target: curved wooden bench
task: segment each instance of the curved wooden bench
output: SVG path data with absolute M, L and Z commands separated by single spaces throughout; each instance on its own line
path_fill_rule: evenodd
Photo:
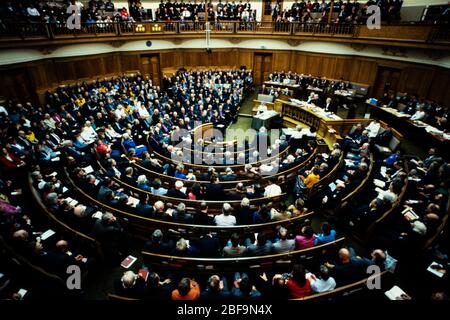
M 154 150 L 152 152 L 158 159 L 166 163 L 173 163 L 174 165 L 181 164 L 186 168 L 189 168 L 199 170 L 203 173 L 208 171 L 209 168 L 214 168 L 218 171 L 224 170 L 229 167 L 234 170 L 244 170 L 246 164 L 249 164 L 253 166 L 257 166 L 261 164 L 273 161 L 277 159 L 281 159 L 285 156 L 287 156 L 290 148 L 289 146 L 282 151 L 265 159 L 259 161 L 248 163 L 242 164 L 232 164 L 226 165 L 228 164 L 216 165 L 218 164 L 213 165 L 197 164 L 182 162 L 183 161 L 178 162 L 170 158 L 168 158 Z
M 244 185 L 248 185 L 257 182 L 263 185 L 269 181 L 271 177 L 279 178 L 280 177 L 285 176 L 284 182 L 291 180 L 294 174 L 302 169 L 308 163 L 309 163 L 314 156 L 318 150 L 314 150 L 309 157 L 299 164 L 287 170 L 279 172 L 273 175 L 268 175 L 262 176 L 262 178 L 258 180 L 253 180 L 249 179 L 230 181 L 223 181 L 219 182 L 225 187 L 225 190 L 230 190 L 234 188 L 238 183 L 243 183 Z M 196 181 L 184 179 L 177 178 L 164 174 L 159 173 L 151 170 L 142 166 L 139 163 L 135 162 L 131 165 L 140 171 L 153 177 L 158 177 L 162 182 L 166 182 L 172 187 L 177 180 L 179 180 L 183 182 L 185 186 L 190 186 L 196 183 L 198 183 L 202 185 L 206 185 L 210 183 L 209 181 L 197 180 Z M 106 172 L 106 168 L 105 168 L 99 163 L 101 169 Z
M 251 269 L 268 269 L 272 268 L 276 265 L 284 265 L 291 262 L 291 260 L 297 258 L 305 256 L 312 256 L 317 253 L 321 252 L 326 249 L 334 247 L 346 240 L 344 236 L 332 242 L 300 250 L 296 250 L 284 253 L 274 254 L 262 256 L 226 258 L 205 258 L 183 257 L 158 254 L 145 251 L 142 251 L 143 258 L 153 265 L 159 265 L 165 268 L 182 269 L 186 270 L 187 269 L 198 271 L 205 271 L 210 272 L 216 270 L 236 270 L 236 267 L 241 268 L 245 266 Z
M 150 218 L 123 211 L 107 205 L 87 194 L 80 188 L 74 184 L 73 180 L 69 177 L 66 171 L 66 177 L 70 186 L 72 186 L 76 192 L 78 194 L 92 204 L 107 211 L 114 213 L 123 218 L 127 218 L 130 224 L 137 230 L 139 230 L 148 237 L 151 231 L 159 228 L 168 229 L 173 229 L 183 234 L 204 234 L 209 232 L 213 232 L 222 235 L 229 235 L 235 232 L 261 232 L 279 225 L 288 227 L 297 225 L 301 220 L 312 217 L 314 212 L 307 213 L 303 215 L 288 219 L 279 221 L 272 221 L 267 223 L 250 225 L 224 226 L 213 226 L 189 224 L 185 224 L 176 222 L 166 221 Z
M 114 294 L 108 293 L 108 300 L 115 301 L 123 301 L 121 302 L 130 301 L 140 301 L 140 299 L 132 298 L 124 296 L 122 296 Z
M 348 204 L 349 203 L 358 196 L 358 195 L 364 188 L 365 187 L 372 176 L 375 162 L 372 153 L 370 153 L 370 163 L 367 175 L 362 181 L 355 189 L 342 199 L 340 203 L 339 210 L 345 208 Z

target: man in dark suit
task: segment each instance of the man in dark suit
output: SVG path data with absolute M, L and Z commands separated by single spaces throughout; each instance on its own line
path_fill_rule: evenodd
M 337 112 L 338 108 L 336 103 L 330 98 L 327 98 L 326 101 L 324 108 L 326 112 L 338 113 Z
M 125 175 L 123 175 L 121 176 L 121 180 L 125 183 L 131 186 L 136 186 L 136 180 L 134 176 L 134 171 L 132 167 L 127 167 L 125 170 Z
M 185 224 L 191 224 L 193 219 L 193 218 L 192 214 L 186 213 L 186 207 L 184 203 L 179 203 L 177 207 L 176 206 L 176 210 L 172 215 L 174 223 L 175 222 L 177 222 Z
M 188 199 L 188 196 L 183 192 L 181 190 L 184 186 L 183 182 L 178 180 L 178 181 L 175 182 L 175 188 L 173 188 L 169 189 L 166 195 L 168 197 L 183 199 Z
M 157 229 L 153 232 L 153 233 L 150 241 L 146 242 L 144 248 L 149 251 L 153 253 L 162 254 L 169 254 L 173 249 L 175 245 L 174 241 L 170 239 L 166 241 L 164 240 L 164 236 L 161 230 Z
M 214 215 L 209 215 L 208 212 L 208 207 L 205 201 L 200 204 L 200 209 L 197 213 L 193 214 L 193 218 L 192 223 L 198 225 L 215 225 L 214 219 Z
M 210 183 L 207 185 L 206 190 L 205 199 L 208 200 L 222 200 L 223 198 L 224 192 L 224 188 L 222 184 L 220 184 L 220 182 L 217 176 L 213 175 L 211 178 Z
M 226 171 L 226 174 L 221 176 L 220 179 L 222 181 L 233 181 L 237 180 L 237 176 L 229 166 L 225 171 Z

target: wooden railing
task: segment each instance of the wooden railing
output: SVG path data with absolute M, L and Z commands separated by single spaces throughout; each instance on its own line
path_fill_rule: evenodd
M 209 29 L 212 35 L 228 35 L 232 36 L 241 35 L 245 37 L 251 35 L 275 35 L 293 37 L 321 37 L 342 39 L 369 40 L 376 42 L 403 42 L 428 44 L 433 43 L 448 43 L 450 39 L 450 32 L 448 26 L 442 25 L 412 23 L 390 24 L 383 24 L 380 29 L 369 29 L 365 24 L 340 24 L 288 22 L 253 22 L 231 21 L 209 22 Z M 30 40 L 45 39 L 49 40 L 74 38 L 118 37 L 141 36 L 152 36 L 204 34 L 208 27 L 204 22 L 117 22 L 94 24 L 81 23 L 81 29 L 69 30 L 65 23 L 23 22 L 1 22 L 0 27 L 0 40 L 18 39 L 23 40 Z

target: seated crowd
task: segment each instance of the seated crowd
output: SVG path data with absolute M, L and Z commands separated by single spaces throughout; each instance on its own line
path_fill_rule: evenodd
M 67 13 L 67 8 L 71 5 L 75 5 L 80 15 L 82 23 L 86 23 L 87 26 L 92 25 L 97 25 L 101 27 L 108 23 L 123 21 L 129 21 L 130 17 L 126 8 L 116 9 L 112 0 L 92 0 L 88 1 L 86 6 L 80 1 L 68 1 L 60 2 L 54 1 L 28 0 L 19 2 L 11 1 L 6 1 L 0 5 L 0 20 L 4 22 L 42 22 L 54 24 L 65 24 L 70 14 Z
M 155 16 L 157 21 L 164 21 L 168 22 L 175 21 L 194 21 L 192 22 L 204 21 L 206 12 L 208 17 L 208 21 L 216 22 L 219 21 L 238 21 L 249 22 L 256 21 L 256 10 L 251 10 L 251 5 L 249 0 L 245 2 L 241 0 L 237 3 L 234 1 L 225 0 L 224 4 L 221 0 L 216 3 L 208 0 L 207 7 L 208 5 L 207 12 L 205 9 L 205 1 L 196 2 L 188 1 L 174 2 L 161 0 L 161 2 L 156 10 Z
M 400 12 L 404 0 L 388 0 L 376 1 L 370 0 L 366 2 L 358 2 L 358 0 L 352 0 L 343 1 L 334 1 L 333 13 L 337 13 L 336 17 L 332 17 L 331 21 L 335 23 L 364 23 L 370 15 L 367 11 L 368 7 L 372 5 L 376 5 L 380 6 L 381 18 L 384 21 L 397 21 L 401 19 Z M 331 1 L 321 0 L 308 1 L 302 0 L 301 1 L 295 0 L 291 7 L 282 9 L 282 2 L 277 2 L 277 4 L 272 6 L 272 21 L 281 22 L 324 23 L 328 23 L 328 18 L 330 11 Z
M 381 106 L 385 106 L 396 109 L 413 121 L 418 122 L 423 122 L 430 125 L 443 132 L 448 133 L 450 128 L 448 123 L 449 113 L 448 107 L 439 104 L 435 101 L 422 98 L 412 95 L 398 93 L 397 96 L 394 92 L 389 92 L 384 94 L 382 98 L 378 102 Z
M 337 253 L 330 247 L 311 263 L 294 261 L 291 273 L 259 274 L 252 272 L 216 275 L 206 278 L 189 278 L 187 274 L 172 275 L 149 267 L 147 278 L 128 270 L 116 284 L 117 293 L 136 298 L 191 300 L 230 297 L 247 301 L 264 297 L 285 298 L 302 298 L 316 292 L 324 292 L 365 278 L 367 266 L 375 264 L 383 269 L 388 250 L 400 258 L 419 248 L 436 233 L 446 214 L 449 165 L 432 148 L 425 160 L 409 160 L 394 150 L 375 161 L 373 157 L 375 144 L 387 146 L 392 136 L 391 128 L 381 129 L 380 121 L 373 120 L 366 127 L 358 124 L 326 153 L 317 153 L 316 128 L 297 127 L 290 136 L 282 136 L 270 147 L 287 153 L 275 162 L 260 161 L 258 151 L 243 147 L 235 152 L 246 160 L 241 170 L 233 170 L 231 165 L 194 170 L 189 167 L 193 160 L 191 153 L 185 158 L 181 148 L 174 147 L 181 129 L 190 133 L 183 137 L 188 148 L 205 150 L 203 140 L 194 140 L 191 132 L 198 124 L 212 123 L 215 128 L 227 128 L 235 119 L 243 99 L 252 89 L 252 72 L 243 70 L 217 71 L 181 71 L 163 79 L 163 89 L 141 76 L 125 76 L 58 88 L 55 92 L 47 92 L 45 106 L 15 104 L 11 101 L 0 108 L 0 123 L 3 143 L 0 164 L 4 179 L 0 184 L 2 191 L 12 196 L 16 189 L 13 177 L 19 182 L 32 171 L 32 183 L 48 212 L 77 230 L 95 238 L 102 246 L 107 255 L 118 259 L 137 246 L 151 253 L 182 257 L 219 258 L 259 257 L 330 244 L 338 238 L 333 226 L 342 223 L 361 232 L 392 208 L 404 204 L 417 215 L 397 214 L 384 230 L 378 230 L 370 259 L 358 257 L 352 248 L 341 248 Z M 2 201 L 2 233 L 18 253 L 49 271 L 60 274 L 68 264 L 78 264 L 86 271 L 96 266 L 96 261 L 70 240 L 57 234 L 43 240 L 38 237 L 45 229 L 41 224 L 35 225 L 27 206 L 15 206 L 24 199 L 11 197 L 11 201 Z M 198 235 L 180 235 L 177 230 L 158 228 L 141 240 L 134 236 L 127 220 L 102 209 L 105 205 L 117 210 L 161 221 L 222 227 L 280 222 L 271 232 L 248 233 L 244 230 L 227 237 L 208 232 Z M 310 212 L 305 208 L 330 212 L 329 222 L 323 222 L 319 230 L 307 219 L 295 228 L 282 226 L 281 221 Z M 280 82 L 287 77 L 305 86 L 346 87 L 346 82 L 331 83 L 324 79 L 275 72 L 269 79 Z M 342 199 L 364 183 L 372 166 L 373 183 L 345 214 L 337 210 Z M 292 194 L 291 206 L 282 201 L 261 203 L 255 208 L 251 203 L 252 199 L 282 196 L 283 192 Z M 294 168 L 292 179 L 272 177 L 263 180 L 264 175 L 273 172 L 285 173 Z M 96 201 L 81 200 L 69 181 Z M 207 203 L 220 200 L 220 213 L 214 214 Z M 226 191 L 223 183 L 235 181 L 235 188 Z M 181 152 L 181 161 L 163 161 L 160 155 L 173 160 Z M 198 201 L 198 208 L 193 209 L 188 206 L 189 201 Z M 263 127 L 256 136 L 269 138 Z M 173 182 L 164 185 L 165 176 L 173 177 Z M 135 164 L 150 170 L 145 174 Z M 130 193 L 130 186 L 140 191 Z M 256 158 L 256 163 L 248 163 L 251 158 Z M 222 149 L 225 158 L 231 155 Z M 231 201 L 240 203 L 233 208 Z M 247 178 L 250 182 L 238 182 Z

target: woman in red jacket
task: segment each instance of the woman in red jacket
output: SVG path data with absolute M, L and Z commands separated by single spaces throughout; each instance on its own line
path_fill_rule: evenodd
M 25 162 L 20 159 L 11 153 L 10 153 L 6 147 L 3 147 L 1 152 L 0 159 L 0 164 L 3 170 L 7 172 L 10 172 L 18 168 L 25 166 Z

